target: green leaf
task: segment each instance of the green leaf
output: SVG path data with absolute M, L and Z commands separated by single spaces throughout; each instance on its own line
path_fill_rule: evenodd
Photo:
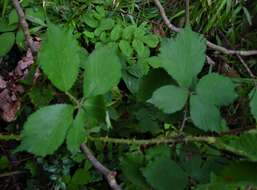
M 111 33 L 110 37 L 112 41 L 116 41 L 121 37 L 122 33 L 122 29 L 121 25 L 116 25 L 111 32 Z
M 88 171 L 84 169 L 77 169 L 75 173 L 72 177 L 71 183 L 75 185 L 84 185 L 90 182 L 91 177 L 89 171 Z
M 134 39 L 132 43 L 132 46 L 135 50 L 136 51 L 139 58 L 143 58 L 148 57 L 150 56 L 150 52 L 149 48 L 144 45 L 142 41 L 135 39 Z
M 10 51 L 13 46 L 15 42 L 15 37 L 14 33 L 11 32 L 7 32 L 0 35 L 0 57 L 5 55 Z
M 99 23 L 98 24 L 98 20 L 96 20 L 93 16 L 93 14 L 89 13 L 87 14 L 83 17 L 83 20 L 86 24 L 92 28 L 96 28 L 97 27 Z
M 221 117 L 218 108 L 210 102 L 204 99 L 197 95 L 192 95 L 190 98 L 190 113 L 193 123 L 199 128 L 205 131 L 217 131 L 215 132 L 221 131 Z
M 15 9 L 13 9 L 10 13 L 8 17 L 9 23 L 9 25 L 18 23 L 19 19 L 19 18 Z
M 143 167 L 143 158 L 142 154 L 138 154 L 138 153 L 136 154 L 129 154 L 122 158 L 121 161 L 121 166 L 122 172 L 126 178 L 128 180 L 135 185 L 140 186 L 138 187 L 144 188 L 148 187 L 148 186 L 142 173 L 140 170 L 141 167 Z
M 30 98 L 32 103 L 37 107 L 40 107 L 48 105 L 53 98 L 53 93 L 51 88 L 50 87 L 40 86 L 42 87 L 37 86 L 33 86 L 31 90 L 28 94 Z
M 206 43 L 204 39 L 198 34 L 194 32 L 189 28 L 187 27 L 180 32 L 175 39 L 169 39 L 162 42 L 160 50 L 160 55 L 162 67 L 178 82 L 180 86 L 188 88 L 201 70 L 204 64 L 205 58 Z
M 168 86 L 164 86 L 156 90 L 153 94 L 152 98 L 147 101 L 153 104 L 165 113 L 173 113 L 182 109 L 185 104 L 188 97 L 188 91 L 179 87 L 172 85 L 166 85 Z
M 119 47 L 121 50 L 121 51 L 125 56 L 130 57 L 132 56 L 133 52 L 133 50 L 129 42 L 125 40 L 121 40 L 119 43 Z
M 159 57 L 157 56 L 154 56 L 147 58 L 147 61 L 150 66 L 154 68 L 160 68 L 161 66 L 161 62 Z
M 27 8 L 26 11 L 26 19 L 35 24 L 43 26 L 47 26 L 44 21 L 45 21 L 45 16 L 44 9 L 42 8 Z
M 218 137 L 217 146 L 219 146 L 227 150 L 238 154 L 247 158 L 251 161 L 257 161 L 257 154 L 256 150 L 257 142 L 257 137 L 256 130 L 255 132 L 251 132 L 242 134 L 239 136 L 226 136 L 219 138 Z
M 106 19 L 101 20 L 100 24 L 99 29 L 103 31 L 112 29 L 114 25 L 114 20 L 110 18 L 106 18 Z
M 86 100 L 83 105 L 83 110 L 85 113 L 86 122 L 100 122 L 105 121 L 106 113 L 106 109 L 105 102 L 103 96 L 97 96 L 90 98 L 86 99 Z
M 218 106 L 226 105 L 230 104 L 234 101 L 237 96 L 235 90 L 235 85 L 232 81 L 232 80 L 227 77 L 225 77 L 215 73 L 210 74 L 206 75 L 198 82 L 196 89 L 197 94 L 204 98 L 208 101 Z
M 154 48 L 158 45 L 159 41 L 158 37 L 155 35 L 152 34 L 144 36 L 142 40 L 143 40 L 143 41 L 148 47 L 153 48 Z
M 170 76 L 162 69 L 152 69 L 154 70 L 150 70 L 149 73 L 140 80 L 139 87 L 137 95 L 137 97 L 141 100 L 145 101 L 151 97 L 154 91 L 164 85 L 167 85 L 173 82 Z
M 7 21 L 3 18 L 0 18 L 0 32 L 8 32 L 13 31 L 17 28 L 17 24 L 15 24 L 9 25 Z
M 19 29 L 16 34 L 16 44 L 17 44 L 19 48 L 24 49 L 25 49 L 26 45 L 25 47 L 25 40 L 24 31 L 23 33 L 22 29 Z
M 113 87 L 117 85 L 121 77 L 121 66 L 119 58 L 116 53 L 114 49 L 115 48 L 105 47 L 100 47 L 92 52 L 88 57 L 88 61 L 85 67 L 84 83 L 83 85 L 84 91 L 84 95 L 87 97 L 100 95 L 104 94 L 110 90 Z
M 254 88 L 249 95 L 250 103 L 251 112 L 254 117 L 257 123 L 257 92 L 256 88 Z
M 66 141 L 68 150 L 73 154 L 79 152 L 79 150 L 80 144 L 84 142 L 85 140 L 86 132 L 84 128 L 85 126 L 85 121 L 86 119 L 85 114 L 83 109 L 81 109 L 76 116 L 72 124 L 72 126 L 69 130 L 68 132 Z
M 136 26 L 134 25 L 130 25 L 128 26 L 124 29 L 122 34 L 122 38 L 126 40 L 131 40 L 132 37 L 134 33 Z
M 65 104 L 55 104 L 57 105 L 52 105 L 44 107 L 38 110 L 34 113 L 29 116 L 24 126 L 22 133 L 22 140 L 21 144 L 18 148 L 18 152 L 19 151 L 25 150 L 38 156 L 45 156 L 53 153 L 63 142 L 65 138 L 66 132 L 72 123 L 73 110 L 73 106 Z
M 77 77 L 79 69 L 80 61 L 79 53 L 80 49 L 77 42 L 75 38 L 72 34 L 71 31 L 67 31 L 63 28 L 50 24 L 48 30 L 47 35 L 47 39 L 43 40 L 42 47 L 39 52 L 38 59 L 39 64 L 45 73 L 51 81 L 59 90 L 63 91 L 67 91 L 71 88 L 75 81 Z
M 183 170 L 172 160 L 167 157 L 163 156 L 151 162 L 147 165 L 147 167 L 142 170 L 145 177 L 147 181 L 154 189 L 159 190 L 166 190 L 170 189 L 183 190 L 187 185 L 187 176 Z

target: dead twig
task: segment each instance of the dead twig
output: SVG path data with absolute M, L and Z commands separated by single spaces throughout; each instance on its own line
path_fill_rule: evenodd
M 26 21 L 24 12 L 21 6 L 19 1 L 17 0 L 12 0 L 12 3 L 15 8 L 17 13 L 19 17 L 19 22 L 23 30 L 25 37 L 27 47 L 30 49 L 33 55 L 36 55 L 37 51 L 36 46 L 35 48 L 34 42 L 30 34 L 28 24 Z
M 224 47 L 217 45 L 209 41 L 207 41 L 207 46 L 211 49 L 215 50 L 228 55 L 235 55 L 246 56 L 250 56 L 257 55 L 257 50 L 234 50 L 228 49 Z M 159 10 L 160 14 L 163 19 L 164 22 L 169 29 L 175 32 L 179 32 L 181 29 L 172 24 L 169 20 L 164 9 L 159 0 L 153 0 L 155 4 Z
M 101 163 L 97 160 L 91 151 L 86 145 L 87 144 L 82 143 L 80 146 L 81 151 L 83 152 L 89 161 L 90 161 L 97 171 L 101 173 L 106 179 L 108 183 L 111 188 L 111 189 L 116 190 L 121 190 L 121 188 L 116 181 L 115 176 L 116 178 L 117 173 L 114 171 L 112 171 L 107 168 Z

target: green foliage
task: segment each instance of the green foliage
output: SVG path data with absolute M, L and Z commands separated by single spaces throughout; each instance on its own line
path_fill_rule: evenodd
M 173 113 L 177 111 L 180 111 L 184 106 L 187 100 L 188 95 L 188 91 L 179 87 L 178 87 L 171 85 L 166 85 L 168 86 L 164 86 L 156 90 L 153 94 L 152 98 L 149 100 L 147 101 L 155 105 L 165 113 Z
M 73 122 L 71 127 L 68 132 L 67 137 L 67 147 L 70 152 L 74 153 L 79 152 L 79 148 L 81 143 L 84 142 L 86 134 L 86 130 L 84 128 L 86 116 L 85 118 L 83 109 L 81 109 L 76 116 Z
M 52 105 L 41 108 L 31 115 L 30 115 L 25 124 L 22 133 L 23 138 L 21 144 L 17 150 L 20 151 L 25 150 L 39 156 L 45 156 L 54 153 L 57 149 L 63 142 L 65 138 L 66 133 L 72 122 L 73 107 L 69 105 L 65 104 L 55 104 L 57 105 Z
M 162 67 L 176 80 L 181 87 L 189 88 L 191 86 L 197 75 L 201 70 L 203 66 L 205 59 L 205 55 L 206 43 L 204 39 L 198 34 L 193 32 L 190 28 L 186 28 L 179 33 L 175 39 L 169 39 L 162 42 L 160 51 L 161 51 L 160 55 L 161 63 Z
M 97 172 L 93 166 L 80 151 L 80 144 L 84 142 L 103 165 L 117 173 L 116 179 L 123 189 L 143 190 L 154 189 L 160 190 L 179 189 L 247 189 L 256 187 L 256 131 L 257 109 L 256 80 L 252 79 L 238 60 L 217 51 L 208 50 L 208 55 L 216 62 L 212 65 L 205 64 L 206 41 L 201 34 L 195 32 L 203 33 L 211 41 L 221 45 L 226 41 L 226 48 L 235 48 L 239 43 L 242 49 L 255 48 L 256 36 L 252 29 L 255 27 L 256 3 L 252 1 L 215 0 L 190 1 L 190 27 L 182 28 L 184 24 L 184 2 L 164 3 L 167 16 L 174 24 L 182 29 L 176 36 L 163 25 L 158 9 L 148 1 L 124 1 L 100 0 L 82 1 L 50 0 L 44 3 L 28 0 L 21 1 L 32 37 L 37 40 L 42 39 L 41 46 L 32 66 L 21 71 L 29 74 L 21 82 L 14 72 L 10 72 L 26 52 L 25 38 L 21 27 L 19 27 L 17 14 L 9 1 L 4 0 L 0 5 L 2 16 L 0 20 L 0 84 L 2 77 L 7 83 L 7 88 L 0 87 L 0 113 L 4 114 L 7 105 L 12 107 L 9 111 L 14 111 L 12 103 L 16 101 L 21 104 L 19 111 L 15 112 L 18 119 L 11 123 L 1 123 L 0 140 L 5 142 L 1 148 L 0 169 L 7 182 L 10 178 L 18 183 L 20 188 L 35 189 L 47 188 L 59 190 L 66 189 L 76 190 L 83 189 L 108 189 L 108 185 L 103 176 Z M 250 56 L 244 59 L 252 73 L 256 73 L 256 60 Z M 10 102 L 2 104 L 1 94 L 9 89 Z M 39 66 L 43 73 L 39 76 L 35 75 L 34 69 Z M 13 154 L 12 149 L 20 139 L 22 143 Z M 25 91 L 24 96 L 20 94 L 20 84 Z M 234 69 L 238 78 L 230 78 L 233 74 Z M 18 151 L 26 151 L 36 156 L 25 154 Z M 18 131 L 23 124 L 23 129 L 20 136 Z M 252 127 L 252 131 L 242 132 Z M 18 175 L 21 170 L 25 175 Z
M 249 95 L 250 100 L 250 104 L 251 112 L 254 117 L 257 123 L 257 92 L 255 88 L 254 88 Z
M 146 179 L 151 185 L 151 186 L 157 190 L 166 190 L 171 188 L 175 188 L 179 190 L 183 190 L 187 185 L 187 177 L 184 171 L 178 166 L 176 162 L 166 157 L 161 156 L 157 159 L 151 162 L 143 169 L 143 173 Z
M 206 131 L 210 130 L 211 131 L 221 131 L 221 117 L 218 108 L 214 106 L 211 102 L 209 102 L 197 95 L 194 95 L 190 97 L 190 114 L 193 121 L 195 125 L 202 129 Z
M 221 138 L 220 138 L 218 142 L 222 144 L 220 146 L 230 150 L 232 150 L 235 152 L 237 152 L 237 154 L 248 158 L 249 160 L 253 161 L 257 161 L 257 155 L 255 149 L 257 134 L 254 132 L 250 132 L 248 133 L 242 134 L 239 136 L 234 137 L 229 136 L 225 136 Z
M 88 57 L 88 59 L 87 63 L 85 67 L 84 82 L 83 86 L 84 92 L 84 96 L 89 97 L 105 94 L 107 92 L 113 87 L 117 85 L 121 77 L 121 66 L 119 58 L 116 54 L 114 48 L 106 47 L 102 47 L 97 49 Z
M 228 78 L 217 74 L 216 73 L 212 73 L 207 75 L 202 78 L 201 79 L 197 85 L 196 89 L 196 93 L 202 98 L 207 100 L 209 102 L 217 106 L 229 105 L 230 104 L 235 100 L 236 96 L 234 83 Z
M 172 86 L 168 86 L 162 87 L 154 92 L 149 102 L 152 103 L 165 113 L 172 113 L 180 110 L 185 106 L 189 93 L 192 89 L 192 85 L 196 83 L 197 75 L 202 69 L 205 57 L 204 50 L 205 52 L 206 46 L 204 40 L 195 33 L 189 28 L 185 28 L 179 33 L 175 39 L 168 39 L 162 43 L 160 56 L 161 60 L 161 64 L 170 75 L 176 80 L 180 87 Z M 196 85 L 195 94 L 191 94 L 190 101 L 190 113 L 193 123 L 199 128 L 205 131 L 214 131 L 218 132 L 224 129 L 222 119 L 219 112 L 219 106 L 231 104 L 235 99 L 237 97 L 235 91 L 235 86 L 229 78 L 213 73 L 202 77 Z M 183 55 L 185 51 L 188 54 Z
M 15 42 L 15 37 L 14 33 L 10 32 L 7 32 L 0 35 L 0 57 L 4 56 L 5 55 L 10 51 L 13 46 Z
M 40 51 L 38 56 L 38 60 L 39 64 L 44 72 L 55 86 L 62 91 L 68 91 L 73 85 L 77 77 L 79 70 L 80 60 L 79 53 L 78 53 L 80 49 L 76 40 L 70 31 L 68 31 L 61 27 L 50 24 L 48 28 L 47 37 L 42 43 L 42 47 Z

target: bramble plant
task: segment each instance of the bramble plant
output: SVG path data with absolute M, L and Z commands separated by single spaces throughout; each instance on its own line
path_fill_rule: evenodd
M 227 55 L 214 54 L 214 58 L 225 62 L 232 58 L 228 55 L 235 55 L 245 64 L 242 57 L 249 54 L 254 57 L 256 50 L 248 51 L 230 50 L 212 43 L 202 34 L 192 30 L 204 16 L 195 16 L 195 9 L 204 6 L 209 6 L 201 11 L 201 15 L 207 15 L 211 5 L 210 1 L 203 1 L 176 13 L 172 18 L 176 20 L 185 12 L 188 17 L 183 22 L 187 22 L 185 28 L 178 28 L 171 24 L 159 0 L 154 0 L 165 24 L 174 32 L 170 38 L 159 22 L 148 22 L 148 20 L 160 16 L 151 3 L 134 1 L 124 5 L 123 1 L 99 0 L 87 2 L 79 1 L 50 1 L 41 6 L 38 2 L 22 1 L 25 12 L 25 18 L 20 16 L 21 7 L 19 1 L 13 0 L 16 9 L 7 9 L 8 16 L 0 19 L 0 60 L 12 60 L 11 56 L 17 45 L 18 52 L 23 53 L 27 46 L 32 51 L 29 42 L 30 34 L 40 37 L 40 48 L 31 55 L 35 64 L 26 67 L 29 71 L 18 79 L 12 79 L 15 74 L 9 74 L 10 81 L 6 82 L 0 77 L 0 95 L 5 90 L 11 91 L 7 84 L 23 85 L 25 92 L 21 101 L 24 105 L 19 113 L 17 110 L 18 120 L 7 126 L 9 132 L 18 126 L 23 125 L 20 136 L 0 134 L 0 140 L 7 141 L 12 140 L 21 141 L 11 155 L 34 155 L 33 159 L 27 160 L 23 170 L 31 176 L 25 186 L 29 189 L 45 187 L 45 175 L 52 189 L 107 189 L 108 184 L 111 189 L 175 190 L 192 189 L 200 190 L 213 189 L 253 189 L 257 187 L 256 160 L 257 132 L 256 128 L 257 116 L 257 82 L 252 70 L 245 66 L 251 78 L 232 77 L 216 68 L 216 63 L 210 63 L 208 48 Z M 210 11 L 211 19 L 201 31 L 212 31 L 215 26 L 224 27 L 229 15 L 239 15 L 235 8 L 244 12 L 247 25 L 252 23 L 248 10 L 242 2 L 232 5 L 225 1 L 217 1 L 213 7 L 219 7 L 219 14 L 227 6 L 225 15 L 221 15 L 222 20 L 219 24 L 217 14 Z M 0 159 L 0 171 L 9 170 L 13 167 L 8 156 L 2 155 Z M 9 3 L 4 0 L 2 12 L 4 16 Z M 189 25 L 189 9 L 192 13 L 192 26 Z M 237 17 L 228 21 L 238 26 Z M 26 31 L 25 22 L 30 24 L 30 31 Z M 9 171 L 0 176 L 9 176 Z M 175 2 L 176 6 L 180 7 L 180 2 Z M 19 21 L 21 26 L 17 29 Z M 21 29 L 25 31 L 25 37 Z M 0 100 L 0 112 L 2 109 Z M 138 12 L 133 9 L 138 8 Z

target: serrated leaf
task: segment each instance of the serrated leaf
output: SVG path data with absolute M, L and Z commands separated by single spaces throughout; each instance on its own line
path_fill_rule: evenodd
M 143 42 L 149 47 L 152 48 L 154 48 L 158 45 L 159 41 L 158 37 L 156 35 L 150 34 L 151 35 L 147 35 L 142 38 Z
M 86 119 L 85 114 L 83 109 L 80 109 L 73 122 L 71 127 L 68 132 L 66 140 L 67 145 L 67 149 L 73 154 L 79 152 L 79 150 L 80 144 L 84 142 L 85 141 L 86 131 L 84 128 L 85 126 L 85 121 Z
M 169 39 L 161 43 L 160 54 L 161 64 L 164 69 L 177 81 L 180 86 L 189 88 L 193 80 L 201 70 L 204 64 L 205 58 L 206 43 L 204 39 L 198 34 L 194 32 L 189 28 L 187 27 L 180 32 L 175 39 Z
M 66 132 L 72 123 L 73 110 L 73 106 L 65 104 L 55 104 L 57 105 L 52 105 L 44 107 L 38 110 L 29 116 L 24 126 L 22 133 L 22 139 L 21 144 L 18 148 L 18 152 L 24 150 L 34 154 L 38 156 L 45 156 L 53 153 L 63 142 L 65 138 Z
M 139 58 L 145 58 L 150 56 L 150 52 L 149 48 L 145 46 L 143 42 L 137 39 L 134 39 L 132 42 L 132 46 L 135 50 L 136 51 Z
M 13 46 L 15 42 L 15 37 L 14 33 L 11 32 L 7 32 L 0 35 L 0 57 L 5 55 L 10 51 Z
M 172 85 L 166 85 L 156 90 L 153 94 L 152 98 L 147 101 L 153 104 L 165 113 L 173 113 L 182 109 L 185 104 L 189 94 L 188 95 L 188 91 L 179 87 Z
M 221 117 L 218 108 L 210 102 L 204 99 L 197 95 L 192 95 L 190 98 L 190 113 L 193 123 L 199 128 L 205 131 L 217 131 L 215 132 L 221 131 Z
M 38 59 L 39 64 L 44 72 L 48 77 L 54 85 L 57 88 L 62 91 L 68 91 L 73 85 L 77 77 L 79 69 L 80 61 L 79 53 L 80 49 L 77 42 L 75 38 L 70 31 L 68 31 L 61 27 L 50 24 L 48 30 L 47 34 L 47 38 L 43 41 L 42 46 L 39 52 Z
M 257 123 L 257 92 L 256 88 L 254 88 L 249 95 L 250 103 L 251 112 L 254 117 Z
M 177 163 L 167 157 L 159 157 L 159 158 L 149 163 L 146 168 L 142 169 L 144 175 L 147 181 L 154 189 L 159 190 L 166 190 L 170 189 L 183 190 L 187 185 L 187 176 L 183 170 L 177 165 Z
M 204 98 L 208 101 L 218 106 L 226 105 L 230 104 L 234 101 L 237 96 L 235 90 L 235 84 L 227 77 L 225 77 L 215 73 L 210 74 L 206 75 L 198 82 L 196 89 L 197 94 Z
M 130 57 L 132 56 L 133 52 L 133 50 L 129 42 L 125 40 L 121 40 L 119 43 L 119 47 L 121 50 L 121 51 L 125 56 Z
M 92 52 L 88 57 L 88 61 L 85 67 L 84 80 L 83 86 L 84 94 L 86 97 L 90 97 L 104 94 L 110 90 L 113 87 L 117 85 L 121 77 L 121 66 L 119 58 L 116 54 L 115 50 L 113 48 L 107 47 L 100 47 Z

